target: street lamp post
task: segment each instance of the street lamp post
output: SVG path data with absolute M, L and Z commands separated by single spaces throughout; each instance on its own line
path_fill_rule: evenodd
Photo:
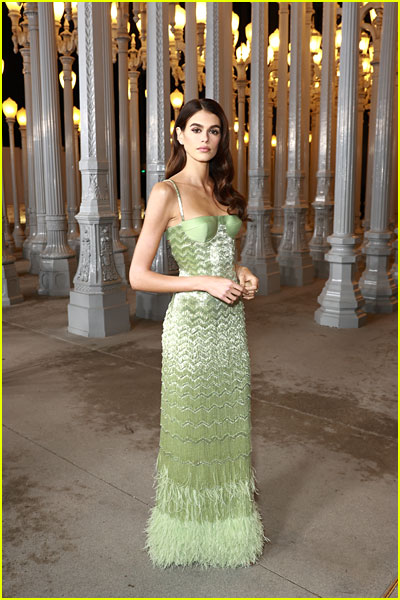
M 246 192 L 246 172 L 245 149 L 244 139 L 245 117 L 246 95 L 250 95 L 250 91 L 246 74 L 246 70 L 251 60 L 250 45 L 242 43 L 240 47 L 236 49 L 236 54 L 234 62 L 234 66 L 237 74 L 235 83 L 237 88 L 238 108 L 238 133 L 237 164 L 237 179 L 238 191 L 245 196 Z
M 11 173 L 12 193 L 14 212 L 14 223 L 13 236 L 16 248 L 21 249 L 25 236 L 20 221 L 16 174 L 15 165 L 15 151 L 14 128 L 15 118 L 17 111 L 17 103 L 10 98 L 9 98 L 3 102 L 3 112 L 5 116 L 9 131 L 10 147 L 10 159 Z
M 123 244 L 127 247 L 128 251 L 129 260 L 132 258 L 137 239 L 137 235 L 133 228 L 131 198 L 131 188 L 130 165 L 129 153 L 130 149 L 129 138 L 129 116 L 128 93 L 128 48 L 130 40 L 130 36 L 127 31 L 128 17 L 126 3 L 122 2 L 117 2 L 117 26 L 116 35 L 118 58 L 118 78 L 119 100 L 119 138 L 120 160 L 120 193 L 121 215 L 120 237 Z
M 140 74 L 139 68 L 143 63 L 143 57 L 145 53 L 145 47 L 142 39 L 142 45 L 140 49 L 136 49 L 135 36 L 132 32 L 131 39 L 131 48 L 129 52 L 128 67 L 129 89 L 130 93 L 129 98 L 130 120 L 130 148 L 131 170 L 131 190 L 132 198 L 133 228 L 136 235 L 140 234 L 142 222 L 141 215 L 141 172 L 140 149 L 139 101 L 139 91 L 138 82 Z
M 73 91 L 76 81 L 76 75 L 72 70 L 72 66 L 75 60 L 71 54 L 77 49 L 77 29 L 74 29 L 71 33 L 68 19 L 65 16 L 63 29 L 60 34 L 58 32 L 62 15 L 64 10 L 64 3 L 54 3 L 56 27 L 56 39 L 58 52 L 60 53 L 60 60 L 62 64 L 63 70 L 60 74 L 60 82 L 63 88 L 64 102 L 65 155 L 65 169 L 67 204 L 68 234 L 68 242 L 79 258 L 80 237 L 78 224 L 75 217 L 78 211 L 78 202 L 76 180 L 76 171 L 77 162 L 75 156 L 73 113 Z
M 25 235 L 27 239 L 30 233 L 29 209 L 28 211 L 29 203 L 28 176 L 27 157 L 27 121 L 25 108 L 20 108 L 17 113 L 16 116 L 21 136 L 22 164 L 22 174 L 24 194 L 25 218 Z M 24 242 L 23 249 L 23 253 L 24 255 L 25 244 Z

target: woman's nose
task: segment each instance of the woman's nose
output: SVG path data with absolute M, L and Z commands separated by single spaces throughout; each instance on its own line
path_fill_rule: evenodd
M 204 131 L 202 135 L 202 142 L 204 142 L 208 141 L 208 132 L 206 131 Z

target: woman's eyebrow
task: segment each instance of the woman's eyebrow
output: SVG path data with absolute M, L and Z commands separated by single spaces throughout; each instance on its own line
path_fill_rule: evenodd
M 203 126 L 203 125 L 196 123 L 192 123 L 191 122 L 190 127 L 192 126 L 196 126 L 202 128 Z M 210 130 L 212 128 L 219 128 L 219 129 L 221 128 L 220 125 L 215 124 L 215 125 L 210 126 Z

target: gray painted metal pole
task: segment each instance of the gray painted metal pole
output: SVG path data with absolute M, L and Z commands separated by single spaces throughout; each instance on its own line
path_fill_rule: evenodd
M 165 177 L 165 166 L 170 153 L 170 100 L 169 96 L 170 88 L 169 52 L 168 35 L 168 4 L 159 2 L 152 2 L 147 5 L 147 88 L 147 119 L 146 128 L 147 150 L 147 168 L 146 179 L 147 195 L 149 195 L 155 183 L 162 181 Z M 141 318 L 145 318 L 153 320 L 163 320 L 171 295 L 148 292 L 136 291 L 136 315 Z M 165 233 L 162 237 L 152 265 L 152 271 L 168 274 L 168 255 Z
M 59 101 L 57 66 L 57 52 L 55 36 L 55 23 L 52 3 L 39 2 L 38 7 L 41 74 L 43 141 L 44 186 L 45 190 L 46 211 L 47 244 L 40 256 L 38 293 L 42 295 L 59 296 L 68 296 L 76 269 L 76 253 L 69 247 L 67 239 L 67 224 L 62 181 L 61 158 L 61 127 Z
M 131 168 L 132 198 L 133 226 L 136 235 L 139 235 L 142 227 L 141 206 L 141 172 L 140 149 L 139 103 L 139 92 L 138 81 L 140 74 L 136 69 L 134 64 L 132 64 L 128 74 L 130 85 L 130 90 L 131 96 L 129 105 L 130 107 L 130 142 L 131 146 L 130 151 Z
M 26 113 L 26 150 L 27 168 L 26 173 L 27 179 L 28 193 L 27 204 L 25 208 L 27 216 L 29 217 L 29 236 L 27 236 L 23 244 L 23 257 L 30 261 L 32 245 L 32 241 L 36 235 L 37 228 L 36 217 L 35 186 L 35 179 L 33 137 L 32 90 L 31 71 L 30 48 L 24 47 L 19 50 L 23 58 L 24 82 L 25 107 Z M 27 20 L 25 15 L 26 23 L 27 28 Z
M 116 38 L 118 45 L 118 77 L 119 83 L 118 87 L 119 95 L 119 128 L 120 170 L 120 206 L 121 214 L 120 237 L 121 241 L 127 248 L 129 259 L 132 258 L 134 249 L 136 244 L 137 236 L 133 230 L 131 196 L 131 184 L 130 163 L 129 154 L 130 150 L 129 139 L 129 116 L 128 93 L 128 49 L 130 37 L 127 32 L 128 12 L 128 5 L 124 2 L 118 2 L 118 26 Z
M 373 69 L 372 78 L 371 104 L 369 118 L 368 148 L 367 165 L 365 203 L 365 213 L 363 225 L 366 232 L 370 226 L 371 195 L 372 191 L 372 185 L 373 169 L 375 149 L 375 126 L 377 115 L 377 102 L 380 65 L 381 34 L 382 28 L 382 17 L 383 11 L 382 4 L 377 3 L 375 6 L 377 16 L 373 24 L 367 28 L 372 37 L 374 52 L 371 64 Z
M 123 284 L 115 266 L 112 239 L 112 227 L 114 215 L 110 208 L 108 179 L 109 167 L 106 150 L 104 80 L 104 45 L 102 36 L 98 34 L 104 30 L 104 21 L 110 18 L 109 3 L 79 2 L 78 7 L 78 24 L 81 130 L 81 153 L 80 168 L 82 175 L 82 201 L 79 213 L 76 217 L 80 225 L 81 241 L 79 264 L 74 280 L 74 288 L 70 293 L 70 301 L 68 307 L 68 331 L 81 336 L 101 338 L 130 330 L 129 307 L 126 298 L 126 288 Z
M 305 182 L 304 165 L 304 145 L 303 136 L 306 135 L 308 140 L 308 129 L 304 133 L 303 98 L 303 90 L 304 82 L 302 70 L 304 63 L 304 51 L 308 57 L 309 51 L 304 49 L 305 8 L 304 3 L 291 3 L 291 54 L 290 77 L 288 135 L 288 159 L 286 201 L 284 207 L 284 231 L 278 251 L 278 260 L 280 267 L 281 283 L 285 285 L 301 286 L 311 282 L 314 276 L 314 269 L 306 238 L 306 215 L 308 207 L 304 189 Z
M 359 51 L 358 47 L 359 33 L 359 3 L 349 2 L 342 5 L 342 37 L 337 118 L 337 131 L 334 216 L 333 234 L 327 238 L 332 247 L 325 257 L 330 265 L 330 275 L 318 300 L 321 306 L 315 313 L 315 321 L 321 325 L 342 328 L 356 328 L 366 323 L 366 314 L 362 308 L 363 300 L 355 276 L 355 264 L 359 253 L 354 249 L 358 239 L 354 234 L 354 206 L 356 143 L 358 72 Z
M 25 236 L 20 221 L 20 211 L 18 195 L 16 175 L 15 154 L 14 128 L 15 122 L 15 117 L 10 118 L 6 118 L 6 123 L 7 121 L 9 131 L 10 149 L 11 182 L 12 184 L 12 194 L 14 214 L 14 227 L 12 235 L 17 249 L 23 248 L 22 247 Z
M 117 202 L 117 174 L 116 151 L 115 116 L 114 91 L 113 64 L 112 59 L 112 45 L 111 22 L 110 18 L 102 19 L 103 29 L 102 35 L 103 41 L 104 81 L 105 125 L 106 147 L 106 153 L 108 164 L 108 186 L 110 209 L 113 214 L 112 237 L 113 249 L 115 265 L 123 283 L 127 284 L 127 275 L 130 261 L 126 246 L 122 244 L 119 234 L 119 220 Z
M 249 184 L 249 195 L 248 210 L 251 220 L 247 225 L 246 239 L 241 257 L 241 263 L 251 269 L 259 279 L 259 291 L 263 296 L 280 290 L 280 275 L 271 241 L 270 222 L 272 209 L 269 191 L 270 167 L 266 154 L 265 143 L 270 144 L 271 133 L 265 142 L 268 117 L 266 107 L 268 101 L 266 80 L 267 76 L 267 61 L 265 40 L 268 36 L 268 5 L 264 3 L 252 3 L 252 68 L 250 106 L 249 168 L 248 172 Z
M 317 184 L 316 195 L 312 206 L 315 212 L 314 225 L 314 233 L 309 245 L 311 255 L 313 259 L 316 275 L 326 279 L 329 275 L 329 265 L 325 260 L 324 255 L 331 248 L 326 238 L 332 233 L 333 219 L 333 181 L 334 174 L 332 166 L 332 120 L 334 85 L 335 69 L 335 56 L 336 4 L 325 2 L 323 7 L 322 58 L 321 76 L 320 113 L 318 156 Z
M 185 2 L 186 10 L 185 41 L 185 102 L 192 99 L 198 98 L 197 50 L 196 41 L 197 43 L 196 22 L 196 2 Z
M 34 175 L 36 215 L 37 228 L 36 234 L 32 240 L 30 259 L 31 261 L 30 272 L 38 275 L 40 268 L 40 254 L 46 245 L 46 214 L 44 179 L 43 149 L 42 146 L 42 101 L 40 67 L 39 42 L 38 9 L 38 3 L 27 2 L 24 9 L 28 19 L 30 45 L 31 61 L 32 101 L 32 131 L 33 143 Z
M 274 204 L 274 218 L 272 230 L 272 237 L 274 241 L 275 247 L 278 247 L 283 234 L 284 216 L 283 206 L 285 201 L 286 189 L 287 147 L 287 130 L 288 126 L 287 122 L 288 112 L 288 67 L 287 63 L 288 41 L 289 3 L 279 3 L 279 36 L 278 73 L 277 103 L 276 114 L 276 132 L 277 144 L 275 150 Z
M 19 280 L 15 265 L 15 257 L 12 253 L 10 247 L 6 244 L 5 231 L 6 233 L 5 213 L 4 190 L 4 179 L 2 182 L 2 193 L 3 197 L 2 210 L 2 286 L 2 307 L 10 306 L 14 304 L 20 303 L 24 300 L 20 290 Z
M 79 228 L 75 217 L 78 211 L 78 204 L 76 184 L 76 174 L 75 170 L 76 166 L 73 118 L 73 100 L 72 77 L 72 65 L 75 59 L 71 56 L 59 56 L 63 67 L 64 79 L 64 117 L 65 139 L 65 174 L 66 184 L 67 206 L 68 230 L 68 243 L 79 257 Z
M 24 234 L 25 232 L 25 239 L 23 245 L 23 247 L 26 240 L 29 236 L 29 207 L 28 184 L 28 179 L 27 156 L 27 136 L 26 125 L 19 124 L 19 128 L 21 137 L 21 145 L 22 167 L 23 192 L 25 211 L 25 216 L 26 220 Z
M 391 313 L 397 308 L 396 289 L 395 283 L 391 274 L 388 270 L 388 260 L 391 253 L 391 242 L 392 234 L 389 228 L 390 208 L 390 189 L 393 112 L 394 76 L 397 29 L 397 3 L 384 3 L 383 26 L 377 104 L 379 110 L 376 117 L 374 158 L 371 200 L 370 229 L 365 233 L 365 243 L 363 251 L 366 256 L 366 267 L 360 279 L 359 285 L 365 300 L 365 310 L 370 313 Z

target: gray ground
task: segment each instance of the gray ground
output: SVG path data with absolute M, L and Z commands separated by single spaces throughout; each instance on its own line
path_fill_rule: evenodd
M 369 315 L 367 325 L 359 330 L 340 330 L 319 326 L 312 319 L 324 281 L 318 280 L 303 288 L 284 288 L 280 293 L 246 303 L 246 309 L 253 378 L 253 459 L 259 487 L 258 503 L 269 539 L 259 565 L 235 570 L 188 568 L 153 569 L 145 550 L 143 532 L 153 498 L 152 479 L 158 446 L 160 398 L 160 323 L 134 319 L 134 292 L 129 292 L 133 324 L 131 332 L 100 340 L 84 338 L 67 333 L 67 299 L 45 298 L 36 296 L 37 277 L 28 274 L 26 260 L 17 262 L 25 303 L 3 310 L 3 420 L 4 496 L 3 597 L 381 597 L 396 577 L 396 430 L 396 315 Z

